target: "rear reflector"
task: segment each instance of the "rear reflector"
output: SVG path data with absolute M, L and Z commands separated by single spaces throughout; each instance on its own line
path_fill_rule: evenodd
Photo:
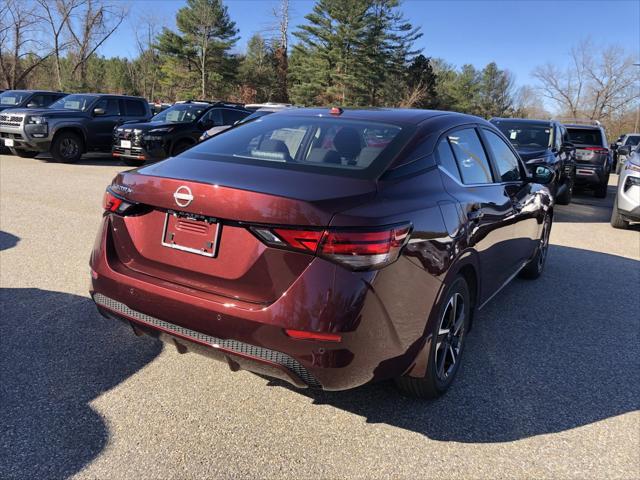
M 299 340 L 312 340 L 332 342 L 341 342 L 341 335 L 337 334 L 327 333 L 314 332 L 298 330 L 289 329 L 285 329 L 285 333 L 290 337 Z
M 251 227 L 251 231 L 269 246 L 294 250 L 316 255 L 341 264 L 355 270 L 365 270 L 379 268 L 394 262 L 398 257 L 402 248 L 408 241 L 411 228 L 410 224 L 386 227 L 367 230 L 349 230 L 343 229 L 311 230 L 283 228 Z

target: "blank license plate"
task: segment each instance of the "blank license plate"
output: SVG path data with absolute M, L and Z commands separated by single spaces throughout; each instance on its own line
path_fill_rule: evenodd
M 217 252 L 217 246 L 219 234 L 219 223 L 214 219 L 175 212 L 168 212 L 166 215 L 162 239 L 162 245 L 166 247 L 188 252 L 209 257 L 215 257 Z
M 4 145 L 8 147 L 13 147 L 14 145 L 14 140 L 12 139 L 4 139 Z
M 131 149 L 131 141 L 127 140 L 121 140 L 120 143 L 121 148 Z

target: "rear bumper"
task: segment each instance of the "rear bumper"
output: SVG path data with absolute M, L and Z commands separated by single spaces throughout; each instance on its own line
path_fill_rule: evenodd
M 415 358 L 425 342 L 424 334 L 431 311 L 441 287 L 439 280 L 424 271 L 416 276 L 416 266 L 404 257 L 381 271 L 354 273 L 320 259 L 314 259 L 303 273 L 280 298 L 268 305 L 243 303 L 185 287 L 132 271 L 118 260 L 107 241 L 109 221 L 106 217 L 91 258 L 92 277 L 91 294 L 99 308 L 111 317 L 128 320 L 164 339 L 228 363 L 232 370 L 243 369 L 282 379 L 298 387 L 308 386 L 330 390 L 345 390 L 373 381 L 400 376 L 412 367 Z M 340 334 L 342 339 L 338 342 L 292 339 L 283 329 L 292 329 Z M 402 279 L 410 277 L 410 286 L 399 288 Z
M 595 185 L 604 183 L 606 180 L 607 173 L 604 167 L 600 165 L 596 165 L 581 163 L 577 163 L 576 168 L 575 183 L 578 185 Z

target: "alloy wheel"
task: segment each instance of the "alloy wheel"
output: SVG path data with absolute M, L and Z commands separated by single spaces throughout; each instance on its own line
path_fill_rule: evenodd
M 63 157 L 68 159 L 73 158 L 77 155 L 79 148 L 76 142 L 72 139 L 68 138 L 64 138 L 61 142 L 60 147 L 60 152 Z
M 542 270 L 545 262 L 548 251 L 550 231 L 550 221 L 547 215 L 544 221 L 543 230 L 541 237 L 539 249 L 538 262 L 538 269 Z
M 437 337 L 435 350 L 436 372 L 437 377 L 442 381 L 446 381 L 454 371 L 458 362 L 464 337 L 465 313 L 465 305 L 463 296 L 456 292 L 450 297 L 441 319 Z

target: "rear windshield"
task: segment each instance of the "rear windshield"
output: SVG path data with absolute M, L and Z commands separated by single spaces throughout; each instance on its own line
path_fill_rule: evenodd
M 525 147 L 534 148 L 546 148 L 552 145 L 552 129 L 550 125 L 527 123 L 510 122 L 500 121 L 495 123 L 499 130 L 507 137 L 514 147 L 519 148 Z
M 253 121 L 240 125 L 189 150 L 189 155 L 195 158 L 265 166 L 363 178 L 373 178 L 384 171 L 395 154 L 411 132 L 409 128 L 372 122 L 356 121 L 337 118 L 266 115 Z
M 21 104 L 30 93 L 15 91 L 7 91 L 0 94 L 0 105 L 7 107 L 8 106 L 13 106 Z
M 199 118 L 202 114 L 210 106 L 207 104 L 176 104 L 171 107 L 163 111 L 152 118 L 151 122 L 170 122 L 175 123 L 192 122 Z
M 569 142 L 579 145 L 584 145 L 603 146 L 603 142 L 601 132 L 599 129 L 569 128 L 568 128 Z

